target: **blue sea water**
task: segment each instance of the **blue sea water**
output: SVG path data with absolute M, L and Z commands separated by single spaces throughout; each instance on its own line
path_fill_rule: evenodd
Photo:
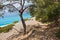
M 5 26 L 3 25 L 11 24 L 15 21 L 20 21 L 20 17 L 18 12 L 16 11 L 16 12 L 9 13 L 11 12 L 9 12 L 5 13 L 3 18 L 0 17 L 0 26 Z M 24 19 L 31 18 L 30 12 L 25 12 L 24 11 L 23 16 Z

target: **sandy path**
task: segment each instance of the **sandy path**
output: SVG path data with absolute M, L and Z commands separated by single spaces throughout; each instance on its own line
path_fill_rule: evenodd
M 22 27 L 22 23 L 20 22 L 15 24 L 15 26 L 13 26 L 13 29 L 11 30 L 8 33 L 0 33 L 0 40 L 5 40 L 10 38 L 10 40 L 12 39 L 10 37 L 13 37 L 14 35 L 18 35 L 19 34 L 19 32 L 16 32 L 19 31 L 22 32 L 23 29 L 23 27 Z M 31 25 L 36 25 L 39 24 L 40 25 L 40 24 L 43 25 L 43 23 L 38 22 L 35 20 L 35 17 L 34 17 L 26 21 L 25 22 L 27 26 L 30 25 L 31 26 Z M 44 26 L 43 27 L 44 28 Z M 15 30 L 15 29 L 17 29 Z M 16 31 L 17 30 L 17 31 Z
M 0 33 L 0 40 L 6 40 L 7 38 L 14 36 L 14 35 L 17 35 L 18 33 L 16 30 L 20 31 L 21 30 L 24 28 L 22 27 L 22 23 L 20 22 L 16 24 L 15 24 L 15 26 L 13 26 L 13 28 L 16 28 L 9 31 L 8 33 Z M 35 21 L 35 18 L 32 18 L 32 19 L 28 20 L 25 22 L 26 23 L 26 25 L 36 25 L 39 22 Z M 16 29 L 16 30 L 15 29 Z

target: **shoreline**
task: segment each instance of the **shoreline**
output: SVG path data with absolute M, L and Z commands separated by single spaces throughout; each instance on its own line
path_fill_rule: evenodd
M 31 17 L 33 18 L 30 18 L 24 22 L 26 22 L 30 23 L 28 22 L 35 20 L 35 17 Z M 5 24 L 7 25 L 0 26 L 0 27 L 4 27 L 8 25 L 11 25 L 9 24 Z M 21 23 L 21 21 L 20 21 L 16 23 Z M 13 24 L 12 22 L 11 24 Z M 26 23 L 26 24 L 27 24 L 27 23 Z
M 8 25 L 15 23 L 13 21 L 12 23 L 0 26 L 0 27 L 4 27 Z M 21 23 L 21 21 L 16 22 L 19 23 Z M 28 18 L 29 21 L 31 18 Z M 27 20 L 26 19 L 26 21 L 27 21 Z
M 0 26 L 0 27 L 4 27 L 10 25 L 10 24 L 5 24 L 7 25 Z M 12 24 L 14 23 L 10 23 Z
M 14 24 L 14 22 L 9 24 L 8 24 L 0 26 L 0 27 L 4 27 L 10 25 L 10 24 Z M 17 21 L 17 23 L 18 23 L 18 22 Z
M 4 27 L 8 25 L 11 25 L 9 24 L 1 26 L 0 27 Z

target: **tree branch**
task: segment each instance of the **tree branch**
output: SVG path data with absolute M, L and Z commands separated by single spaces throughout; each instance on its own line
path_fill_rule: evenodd
M 11 4 L 16 4 L 16 3 L 20 4 L 22 2 L 15 2 L 13 3 L 8 3 Z
M 30 35 L 31 37 L 31 34 L 35 31 L 33 29 L 29 29 L 31 30 L 26 34 L 19 37 L 18 40 L 23 40 L 29 37 Z
M 22 16 L 23 12 L 23 8 L 25 3 L 25 0 L 21 0 L 21 7 L 22 7 L 19 11 L 21 14 Z
M 24 9 L 23 8 L 23 12 L 28 8 L 32 6 L 31 4 L 30 6 L 29 6 Z
M 8 5 L 3 5 L 3 7 L 9 5 L 13 7 L 17 10 L 20 11 L 12 4 L 6 4 Z
M 21 5 L 21 2 L 13 2 L 15 3 L 10 3 L 6 5 L 3 5 L 3 7 L 9 5 L 13 6 L 15 9 L 19 11 L 13 4 L 16 4 L 17 3 Z

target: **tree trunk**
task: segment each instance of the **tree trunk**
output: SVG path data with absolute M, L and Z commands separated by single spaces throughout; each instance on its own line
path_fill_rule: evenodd
M 20 16 L 22 23 L 24 30 L 24 36 L 26 33 L 26 25 L 22 15 L 20 15 Z

